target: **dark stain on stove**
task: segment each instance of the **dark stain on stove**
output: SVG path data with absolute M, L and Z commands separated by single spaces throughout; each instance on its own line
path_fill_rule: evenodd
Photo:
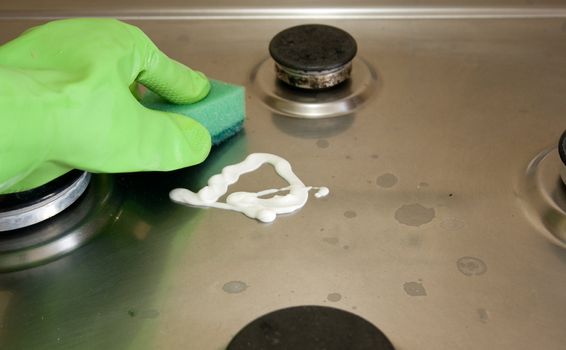
M 456 264 L 459 271 L 466 276 L 470 277 L 473 276 L 477 276 L 485 274 L 487 271 L 487 266 L 485 262 L 478 258 L 469 256 L 465 256 L 458 259 Z
M 344 245 L 343 248 L 345 250 L 349 250 L 350 248 L 350 246 L 348 245 Z
M 343 216 L 349 219 L 354 218 L 357 216 L 357 213 L 354 211 L 351 210 L 344 212 Z
M 427 296 L 427 293 L 425 288 L 423 284 L 419 282 L 413 281 L 409 282 L 405 282 L 403 285 L 403 288 L 406 294 L 410 296 Z
M 353 158 L 349 155 L 347 155 L 346 154 L 345 159 L 350 160 Z
M 394 174 L 388 173 L 384 173 L 377 178 L 376 182 L 379 187 L 386 188 L 391 188 L 397 184 L 398 180 L 398 179 Z
M 324 149 L 328 148 L 330 144 L 328 140 L 324 139 L 319 139 L 316 143 L 317 147 Z
M 378 159 L 379 157 L 379 155 L 377 154 L 372 154 L 371 157 L 373 159 Z
M 482 308 L 478 308 L 477 310 L 477 314 L 480 321 L 480 322 L 485 323 L 487 323 L 489 319 L 489 315 L 486 309 Z
M 408 204 L 402 206 L 396 210 L 395 215 L 395 219 L 400 223 L 405 225 L 418 227 L 425 224 L 430 223 L 435 217 L 435 208 L 428 208 L 418 203 Z
M 449 195 L 449 197 L 453 197 L 453 193 L 449 193 L 448 197 Z

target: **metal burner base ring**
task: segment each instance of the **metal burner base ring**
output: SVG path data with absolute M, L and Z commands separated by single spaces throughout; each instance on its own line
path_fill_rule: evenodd
M 376 71 L 364 60 L 356 58 L 352 61 L 351 72 L 351 78 L 333 87 L 322 90 L 309 90 L 292 87 L 278 80 L 274 73 L 275 60 L 268 58 L 259 64 L 253 72 L 251 78 L 253 90 L 269 109 L 278 114 L 297 118 L 316 119 L 348 115 L 353 113 L 371 99 L 376 97 L 376 92 L 379 81 Z
M 90 181 L 91 173 L 83 172 L 77 179 L 64 188 L 59 192 L 44 198 L 30 205 L 2 212 L 0 212 L 0 232 L 14 230 L 33 225 L 52 217 L 60 213 L 74 203 L 85 191 Z
M 108 175 L 93 175 L 91 182 L 82 196 L 66 210 L 57 215 L 37 224 L 8 232 L 0 235 L 0 272 L 19 270 L 39 265 L 59 258 L 75 250 L 84 245 L 100 233 L 104 232 L 104 228 L 114 223 L 120 215 L 119 211 L 123 196 L 115 188 L 113 178 Z

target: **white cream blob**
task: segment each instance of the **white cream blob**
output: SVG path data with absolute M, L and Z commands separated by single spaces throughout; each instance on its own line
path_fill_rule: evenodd
M 308 198 L 309 189 L 318 189 L 314 197 L 319 198 L 329 195 L 329 189 L 325 187 L 308 187 L 293 173 L 290 163 L 286 160 L 276 155 L 265 153 L 255 153 L 249 155 L 245 160 L 237 164 L 226 166 L 221 173 L 213 176 L 209 179 L 208 184 L 197 193 L 183 188 L 174 189 L 170 193 L 170 197 L 174 202 L 202 207 L 211 207 L 241 212 L 251 218 L 257 219 L 263 222 L 273 222 L 278 214 L 290 213 L 304 206 Z M 254 171 L 267 163 L 271 164 L 279 175 L 288 182 L 290 186 L 279 189 L 270 189 L 258 192 L 232 192 L 226 199 L 226 203 L 217 200 L 226 193 L 229 185 L 236 183 L 241 175 Z M 275 195 L 270 198 L 260 198 L 260 197 L 276 193 L 281 191 L 290 191 L 285 195 Z

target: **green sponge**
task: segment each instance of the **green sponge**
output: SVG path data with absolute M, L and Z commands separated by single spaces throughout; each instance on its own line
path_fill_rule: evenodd
M 216 145 L 234 135 L 242 129 L 245 116 L 245 92 L 244 87 L 215 80 L 210 80 L 211 84 L 211 89 L 206 98 L 198 102 L 191 104 L 179 105 L 170 103 L 149 90 L 141 100 L 143 105 L 149 108 L 163 111 L 172 112 L 188 116 L 202 124 L 209 132 L 212 138 L 212 144 Z

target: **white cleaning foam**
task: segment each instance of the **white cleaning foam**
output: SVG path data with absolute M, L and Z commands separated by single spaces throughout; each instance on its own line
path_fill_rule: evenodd
M 243 162 L 225 167 L 220 174 L 214 175 L 209 179 L 208 184 L 197 193 L 181 188 L 174 189 L 170 193 L 170 198 L 175 202 L 194 206 L 219 208 L 241 212 L 251 218 L 257 219 L 263 222 L 271 222 L 275 220 L 277 215 L 292 212 L 304 206 L 308 198 L 309 189 L 318 189 L 314 197 L 319 198 L 329 195 L 329 189 L 325 187 L 308 187 L 293 173 L 290 163 L 286 160 L 276 155 L 265 153 L 255 153 L 249 155 Z M 271 164 L 279 175 L 288 182 L 290 186 L 279 189 L 270 189 L 258 192 L 233 192 L 226 199 L 226 203 L 218 202 L 218 199 L 226 193 L 229 185 L 236 183 L 241 175 L 254 171 L 266 163 Z M 260 198 L 260 197 L 286 190 L 290 192 L 284 196 L 276 195 L 270 198 Z

